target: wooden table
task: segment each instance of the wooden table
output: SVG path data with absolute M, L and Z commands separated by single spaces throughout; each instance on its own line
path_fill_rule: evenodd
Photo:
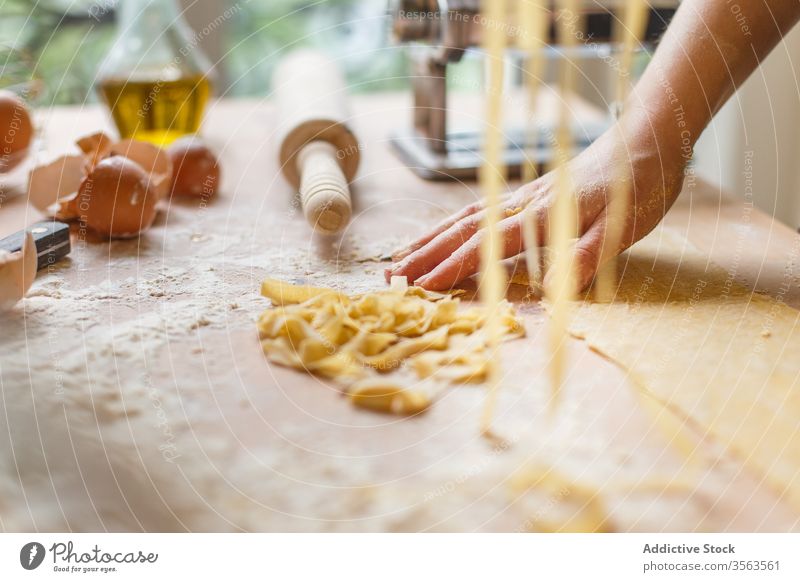
M 605 528 L 617 530 L 796 530 L 799 516 L 735 459 L 716 455 L 716 444 L 695 433 L 699 453 L 716 459 L 698 481 L 688 484 L 669 483 L 685 461 L 654 425 L 622 371 L 575 340 L 570 344 L 571 373 L 557 417 L 547 416 L 545 316 L 537 302 L 521 302 L 529 338 L 504 346 L 504 378 L 495 425 L 509 446 L 493 446 L 477 433 L 484 392 L 476 387 L 454 388 L 425 415 L 408 420 L 353 409 L 335 388 L 320 380 L 268 364 L 260 350 L 254 320 L 269 303 L 258 296 L 259 281 L 267 276 L 361 291 L 383 287 L 382 265 L 374 261 L 479 195 L 474 184 L 434 184 L 418 179 L 388 151 L 389 130 L 409 121 L 409 96 L 383 95 L 355 99 L 353 120 L 364 145 L 364 163 L 356 185 L 356 218 L 341 241 L 312 238 L 275 163 L 272 107 L 263 101 L 219 102 L 211 109 L 204 133 L 221 153 L 225 177 L 221 197 L 208 203 L 176 202 L 140 240 L 98 244 L 75 238 L 72 257 L 39 277 L 29 298 L 2 319 L 0 370 L 0 528 L 7 530 L 104 530 L 415 531 L 534 530 L 549 522 L 577 529 L 583 489 L 596 491 L 608 516 Z M 795 234 L 738 198 L 724 198 L 713 188 L 698 182 L 687 190 L 666 220 L 723 267 L 737 265 L 741 280 L 769 294 L 777 291 Z M 108 123 L 99 108 L 55 110 L 38 114 L 44 145 L 49 151 L 64 151 L 73 139 Z M 542 466 L 556 466 L 569 478 L 552 490 L 526 492 L 515 486 L 526 473 Z M 35 218 L 19 197 L 0 206 L 0 225 L 5 233 Z M 783 298 L 800 307 L 800 293 L 794 287 Z M 737 257 L 731 246 L 734 238 L 745 241 Z M 740 236 L 746 220 L 755 227 Z

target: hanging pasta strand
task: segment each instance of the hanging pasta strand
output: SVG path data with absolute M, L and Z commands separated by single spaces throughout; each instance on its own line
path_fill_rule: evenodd
M 521 0 L 519 14 L 522 33 L 519 42 L 519 48 L 525 52 L 523 79 L 528 108 L 525 118 L 525 132 L 524 141 L 527 152 L 522 167 L 522 180 L 527 183 L 537 178 L 537 163 L 533 155 L 538 141 L 536 117 L 536 108 L 542 76 L 544 72 L 544 49 L 549 21 L 547 11 L 541 0 Z M 541 281 L 541 261 L 535 212 L 527 208 L 521 217 L 526 266 L 531 287 L 536 291 Z
M 525 131 L 524 142 L 527 152 L 522 167 L 522 178 L 524 182 L 529 182 L 538 177 L 536 160 L 531 154 L 535 152 L 537 139 L 536 108 L 545 62 L 543 49 L 546 42 L 548 23 L 548 12 L 541 0 L 520 0 L 519 15 L 521 33 L 519 37 L 518 46 L 524 53 L 523 83 L 528 110 L 525 119 Z
M 624 128 L 625 119 L 622 115 L 623 108 L 628 98 L 631 86 L 631 75 L 634 51 L 645 35 L 649 10 L 646 0 L 626 0 L 623 21 L 617 20 L 618 32 L 615 36 L 621 47 L 621 51 L 615 86 L 615 95 L 618 118 L 615 129 L 618 133 L 618 148 L 614 156 L 615 163 L 611 169 L 613 173 L 608 203 L 605 244 L 609 252 L 620 247 L 627 219 L 626 215 L 632 198 L 634 183 L 628 159 Z M 611 300 L 615 292 L 617 275 L 617 263 L 616 252 L 598 271 L 595 288 L 595 299 L 606 303 Z
M 577 208 L 567 164 L 573 148 L 569 106 L 569 99 L 574 94 L 575 78 L 575 66 L 571 61 L 577 42 L 574 27 L 579 15 L 577 0 L 557 0 L 557 37 L 565 53 L 560 62 L 559 80 L 560 108 L 556 133 L 556 150 L 554 160 L 556 167 L 556 191 L 550 219 L 550 231 L 549 246 L 553 259 L 550 272 L 546 281 L 545 294 L 551 305 L 551 315 L 548 328 L 548 342 L 550 350 L 549 373 L 552 393 L 551 406 L 555 406 L 558 402 L 566 371 L 566 354 L 571 303 L 575 295 L 575 280 L 573 255 L 574 241 L 577 229 L 576 218 Z
M 489 24 L 484 30 L 482 47 L 488 62 L 487 101 L 483 161 L 480 173 L 480 182 L 485 204 L 484 235 L 481 246 L 480 297 L 487 311 L 487 336 L 488 350 L 491 355 L 487 377 L 488 391 L 481 421 L 481 433 L 490 436 L 497 394 L 501 378 L 501 369 L 497 353 L 501 332 L 501 324 L 498 309 L 505 295 L 506 284 L 504 271 L 501 264 L 501 251 L 502 239 L 498 227 L 500 219 L 500 195 L 505 182 L 505 170 L 502 159 L 502 112 L 504 57 L 507 41 L 504 24 L 506 20 L 506 0 L 483 0 L 483 10 Z

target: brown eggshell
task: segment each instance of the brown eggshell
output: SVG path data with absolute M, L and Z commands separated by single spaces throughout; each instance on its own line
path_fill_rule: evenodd
M 50 207 L 49 213 L 53 215 L 56 220 L 64 222 L 69 222 L 77 220 L 81 217 L 77 207 L 78 192 L 77 192 L 62 198 L 57 203 Z
M 88 171 L 87 159 L 82 155 L 65 155 L 48 164 L 34 168 L 29 175 L 28 192 L 28 199 L 39 210 L 45 212 L 55 203 L 62 202 L 67 198 L 77 192 Z
M 31 116 L 24 102 L 14 94 L 8 91 L 0 91 L 0 173 L 10 171 L 22 162 L 28 154 L 34 135 L 34 130 Z
M 75 204 L 80 218 L 91 229 L 102 236 L 112 238 L 132 238 L 151 226 L 155 218 L 158 196 L 150 185 L 149 176 L 137 163 L 123 156 L 114 156 L 100 161 L 81 186 Z
M 89 168 L 93 168 L 99 161 L 108 155 L 113 145 L 113 141 L 105 132 L 98 132 L 79 139 L 76 144 L 88 159 L 89 164 Z
M 173 169 L 170 157 L 164 150 L 150 143 L 130 139 L 126 139 L 110 146 L 109 155 L 123 156 L 137 163 L 149 176 L 150 187 L 154 190 L 160 199 L 166 197 L 169 193 L 172 177 Z
M 181 196 L 201 198 L 205 197 L 209 198 L 216 195 L 220 182 L 221 173 L 217 158 L 210 149 L 195 136 L 187 136 L 176 141 L 167 149 L 172 160 L 173 168 L 172 196 Z
M 4 311 L 9 309 L 25 296 L 35 280 L 38 261 L 36 246 L 32 235 L 29 231 L 25 236 L 22 252 L 10 253 L 0 251 L 0 311 Z

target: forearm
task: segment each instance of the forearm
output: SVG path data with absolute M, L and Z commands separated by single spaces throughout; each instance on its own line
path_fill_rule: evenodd
M 800 17 L 800 0 L 684 0 L 644 75 L 626 102 L 620 122 L 569 163 L 569 177 L 576 190 L 579 239 L 574 248 L 578 283 L 585 289 L 603 262 L 643 237 L 657 225 L 681 191 L 686 163 L 699 136 L 722 105 Z M 478 271 L 481 242 L 486 235 L 483 207 L 479 203 L 465 208 L 398 254 L 397 263 L 387 270 L 387 277 L 401 275 L 428 289 L 444 290 Z M 500 222 L 504 257 L 516 256 L 525 247 L 523 220 L 532 222 L 539 237 L 531 244 L 547 244 L 552 207 L 559 191 L 557 173 L 551 172 L 515 191 L 503 205 L 507 217 Z M 616 168 L 629 168 L 633 186 L 623 215 L 612 203 L 619 199 L 608 195 L 621 183 Z M 610 225 L 616 230 L 621 226 L 619 236 L 609 240 Z
M 682 150 L 691 149 L 712 118 L 739 86 L 743 83 L 800 17 L 800 0 L 684 0 L 663 38 L 653 59 L 631 95 L 627 105 L 628 118 L 638 135 L 637 139 L 660 143 L 660 149 L 677 154 Z

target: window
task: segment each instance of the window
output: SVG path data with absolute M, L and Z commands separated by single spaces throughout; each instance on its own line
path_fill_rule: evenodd
M 180 0 L 195 31 L 201 34 L 204 49 L 217 65 L 219 85 L 216 93 L 227 96 L 265 95 L 268 91 L 271 74 L 281 52 L 301 46 L 314 46 L 341 60 L 355 92 L 407 87 L 402 50 L 388 42 L 389 26 L 386 17 L 386 0 L 256 0 L 248 2 L 233 0 Z M 121 0 L 0 0 L 0 87 L 29 85 L 34 89 L 35 101 L 38 105 L 75 104 L 97 101 L 92 89 L 98 67 L 115 35 L 116 7 Z

